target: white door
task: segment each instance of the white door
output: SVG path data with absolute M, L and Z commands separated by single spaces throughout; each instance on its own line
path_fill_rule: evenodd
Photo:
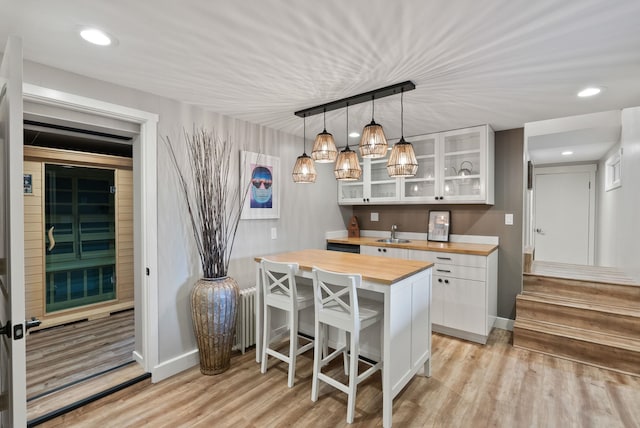
M 1 390 L 0 402 L 1 418 L 0 427 L 5 428 L 26 426 L 26 361 L 24 330 L 25 311 L 24 286 L 23 170 L 22 55 L 21 39 L 9 36 L 0 68 L 0 86 L 2 90 L 0 100 L 0 321 L 5 328 L 10 321 L 11 327 L 2 329 L 7 333 L 0 335 L 0 378 Z
M 592 265 L 594 258 L 594 245 L 595 181 L 595 165 L 586 165 L 575 167 L 564 167 L 540 168 L 535 171 L 534 194 L 535 215 L 534 220 L 535 260 L 587 265 Z

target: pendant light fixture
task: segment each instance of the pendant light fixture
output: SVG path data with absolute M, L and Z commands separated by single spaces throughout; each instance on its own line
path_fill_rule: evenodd
M 306 116 L 303 119 L 303 154 L 297 158 L 292 174 L 293 181 L 296 183 L 314 183 L 316 179 L 316 171 L 313 159 L 306 154 Z
M 387 163 L 387 172 L 390 177 L 412 177 L 417 173 L 418 165 L 414 150 L 411 143 L 405 141 L 403 134 L 403 90 L 401 93 L 401 138 L 394 146 L 391 152 L 391 154 Z
M 332 134 L 326 131 L 326 109 L 323 113 L 323 120 L 324 122 L 323 131 L 316 136 L 311 155 L 314 160 L 319 163 L 326 163 L 335 162 L 337 155 L 337 150 L 334 138 L 333 138 Z
M 371 96 L 372 103 L 372 119 L 370 123 L 364 127 L 359 147 L 361 156 L 365 158 L 380 158 L 386 156 L 388 145 L 382 126 L 378 124 L 374 121 L 375 99 L 375 94 Z
M 357 153 L 349 148 L 348 139 L 349 139 L 348 112 L 348 108 L 349 104 L 347 102 L 346 107 L 346 135 L 347 143 L 345 148 L 338 154 L 334 170 L 334 174 L 337 180 L 346 181 L 354 181 L 359 180 L 362 174 L 362 170 L 358 161 Z

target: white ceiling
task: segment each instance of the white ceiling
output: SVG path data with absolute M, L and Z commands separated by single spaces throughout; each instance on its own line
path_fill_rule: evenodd
M 527 137 L 530 159 L 534 165 L 541 165 L 558 163 L 596 161 L 602 159 L 609 150 L 620 141 L 621 129 L 621 114 L 619 110 L 595 113 L 541 121 L 525 124 L 525 133 Z M 570 151 L 570 155 L 561 155 L 565 151 Z
M 153 0 L 120 0 L 98 1 L 76 0 L 0 0 L 0 44 L 11 34 L 22 36 L 25 59 L 193 104 L 206 109 L 302 136 L 302 120 L 292 112 L 410 79 L 418 87 L 405 95 L 405 136 L 489 123 L 496 130 L 521 127 L 527 122 L 611 110 L 640 105 L 640 0 L 454 0 L 446 1 L 428 0 L 324 0 L 320 1 L 216 0 L 165 1 Z M 400 137 L 399 96 L 393 96 L 377 101 L 375 119 L 384 126 L 388 138 Z M 102 48 L 91 46 L 77 36 L 82 25 L 98 26 L 118 38 L 117 46 Z M 327 128 L 341 142 L 345 141 L 344 110 L 327 113 Z M 351 130 L 360 130 L 371 118 L 369 103 L 350 108 Z M 575 94 L 586 85 L 605 86 L 602 95 L 580 100 Z M 307 118 L 307 132 L 310 138 L 321 129 L 322 117 Z

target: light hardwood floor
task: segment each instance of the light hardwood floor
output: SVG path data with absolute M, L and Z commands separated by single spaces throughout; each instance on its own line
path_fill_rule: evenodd
M 640 427 L 640 378 L 617 373 L 511 347 L 511 332 L 495 329 L 484 346 L 437 334 L 433 334 L 433 361 L 431 378 L 415 377 L 393 402 L 393 425 L 399 427 Z M 312 355 L 311 351 L 298 358 L 295 387 L 287 389 L 286 364 L 271 362 L 267 374 L 261 375 L 253 352 L 234 356 L 231 369 L 224 374 L 210 377 L 201 375 L 198 368 L 193 368 L 157 384 L 141 383 L 44 424 L 50 427 L 346 427 L 346 395 L 323 384 L 319 401 L 313 404 L 310 399 Z M 359 386 L 354 427 L 380 427 L 382 401 L 380 375 L 376 374 Z M 343 368 L 338 361 L 331 369 L 339 373 Z
M 31 333 L 26 337 L 27 399 L 80 380 L 131 361 L 134 348 L 134 310 L 127 310 L 104 318 L 55 327 Z

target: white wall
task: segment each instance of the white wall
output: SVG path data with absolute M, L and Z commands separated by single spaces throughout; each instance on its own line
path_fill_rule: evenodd
M 621 146 L 623 151 L 622 160 L 622 192 L 619 212 L 620 218 L 617 234 L 619 241 L 619 266 L 632 275 L 636 282 L 640 282 L 640 225 L 638 213 L 640 212 L 640 191 L 638 187 L 640 183 L 640 107 L 622 109 L 622 125 Z
M 598 163 L 597 186 L 596 240 L 596 255 L 595 264 L 598 266 L 616 266 L 620 256 L 619 251 L 620 249 L 617 241 L 619 233 L 620 217 L 620 209 L 622 202 L 622 189 L 621 187 L 605 192 L 606 168 L 605 164 L 607 159 L 620 148 L 620 143 L 614 146 Z
M 597 242 L 598 250 L 596 263 L 600 265 L 617 267 L 633 277 L 636 282 L 640 282 L 640 224 L 637 213 L 640 212 L 640 192 L 637 187 L 640 182 L 640 107 L 622 109 L 622 128 L 620 144 L 613 148 L 600 162 L 598 185 L 599 198 L 597 219 L 598 223 Z M 620 147 L 622 150 L 622 186 L 607 193 L 604 189 L 605 172 L 604 164 L 609 156 Z
M 301 150 L 301 138 L 190 106 L 152 94 L 88 78 L 26 61 L 24 68 L 24 82 L 159 114 L 158 137 L 169 136 L 174 142 L 181 141 L 182 128 L 191 130 L 194 125 L 213 129 L 224 138 L 228 136 L 237 150 L 238 155 L 233 157 L 237 163 L 232 169 L 232 174 L 239 175 L 239 150 L 249 150 L 279 157 L 281 170 L 281 195 L 280 218 L 272 220 L 242 220 L 237 234 L 229 273 L 244 287 L 252 286 L 255 279 L 254 256 L 296 249 L 325 247 L 324 233 L 329 230 L 344 229 L 350 210 L 342 209 L 337 205 L 337 187 L 330 165 L 317 165 L 318 173 L 317 183 L 310 185 L 296 185 L 291 180 L 291 169 Z M 159 350 L 159 364 L 195 351 L 196 345 L 192 330 L 188 297 L 192 285 L 200 275 L 199 261 L 184 208 L 167 152 L 162 142 L 158 140 L 158 232 Z M 271 227 L 277 227 L 278 239 L 271 240 Z

